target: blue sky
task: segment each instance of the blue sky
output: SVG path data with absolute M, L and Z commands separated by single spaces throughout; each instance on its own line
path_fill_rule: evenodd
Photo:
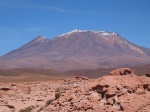
M 132 42 L 145 47 L 150 48 L 150 0 L 0 0 L 0 56 L 12 50 L 16 49 L 26 43 L 30 41 L 36 37 L 40 35 L 44 36 L 50 39 L 55 37 L 59 35 L 70 31 L 75 29 L 84 30 L 97 30 L 114 31 L 118 33 L 128 40 Z

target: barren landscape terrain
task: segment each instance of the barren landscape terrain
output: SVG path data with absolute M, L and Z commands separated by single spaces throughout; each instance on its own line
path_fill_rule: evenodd
M 41 36 L 39 36 L 36 38 L 23 45 L 17 49 L 13 50 L 2 56 L 0 56 L 0 67 L 1 69 L 12 68 L 26 68 L 50 69 L 54 69 L 60 71 L 74 70 L 85 69 L 111 68 L 127 67 L 136 66 L 141 66 L 146 65 L 150 63 L 150 49 L 142 47 L 131 42 L 127 40 L 117 33 L 115 32 L 102 31 L 80 30 L 74 30 L 67 33 L 58 36 L 52 39 L 49 39 L 45 37 Z
M 73 31 L 60 35 L 52 39 L 48 39 L 42 36 L 39 36 L 26 44 L 0 57 L 0 112 L 83 112 L 87 111 L 88 112 L 149 112 L 150 110 L 150 61 L 150 49 L 142 47 L 130 42 L 115 32 L 99 31 L 73 30 Z M 131 67 L 127 68 L 116 69 L 122 67 Z
M 147 67 L 143 67 L 143 71 L 148 75 L 140 74 L 138 76 L 133 73 L 133 71 L 136 72 L 138 68 L 134 68 L 134 71 L 126 68 L 118 69 L 114 71 L 110 72 L 110 69 L 105 69 L 101 72 L 97 72 L 100 70 L 89 70 L 73 71 L 69 71 L 61 73 L 56 71 L 49 70 L 49 76 L 47 72 L 43 72 L 46 70 L 39 70 L 41 71 L 33 70 L 15 69 L 5 70 L 1 70 L 0 82 L 0 112 L 86 112 L 84 111 L 91 112 L 149 112 L 150 108 L 150 79 L 148 74 L 149 70 L 148 65 Z M 86 75 L 89 77 L 81 76 L 88 72 L 92 74 L 99 73 L 99 78 L 87 78 L 92 76 Z M 103 76 L 104 71 L 108 73 Z M 12 76 L 8 74 L 13 72 Z
M 0 112 L 150 112 L 150 30 L 150 0 L 0 0 Z

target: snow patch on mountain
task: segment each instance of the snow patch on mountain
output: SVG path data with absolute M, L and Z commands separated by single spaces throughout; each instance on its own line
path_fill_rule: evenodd
M 46 37 L 42 37 L 40 38 L 46 39 Z
M 128 47 L 128 48 L 141 54 L 145 54 L 145 52 L 139 48 L 138 48 L 131 44 L 125 39 L 119 36 L 116 35 L 119 35 L 115 32 L 102 31 L 98 31 L 86 30 L 80 30 L 76 29 L 74 30 L 69 32 L 61 35 L 59 36 L 62 36 L 66 38 L 71 35 L 75 33 L 85 33 L 83 32 L 95 33 L 99 35 L 100 37 L 105 39 L 109 41 L 115 41 L 113 40 L 117 41 L 126 47 Z
M 47 38 L 43 36 L 39 36 L 36 40 L 36 42 L 43 42 L 47 40 L 48 43 L 49 39 L 47 39 Z
M 99 31 L 85 30 L 78 30 L 76 29 L 74 30 L 64 34 L 58 36 L 66 36 L 66 37 L 74 33 L 79 33 L 82 32 L 80 33 L 87 32 L 95 33 L 105 36 L 116 35 L 118 33 L 112 32 L 103 31 Z
M 108 36 L 112 35 L 116 35 L 118 33 L 112 32 L 108 33 L 110 32 L 102 32 L 101 35 Z
M 74 30 L 64 34 L 58 36 L 70 35 L 74 33 L 81 32 L 88 32 L 85 30 L 78 30 L 76 29 Z

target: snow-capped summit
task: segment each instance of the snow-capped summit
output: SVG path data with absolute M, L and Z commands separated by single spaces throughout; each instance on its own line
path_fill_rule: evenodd
M 125 39 L 115 32 L 102 31 L 82 30 L 74 30 L 56 37 L 50 40 L 42 36 L 39 36 L 28 43 L 17 49 L 2 56 L 2 62 L 0 59 L 0 66 L 4 66 L 14 68 L 22 67 L 27 68 L 50 68 L 60 70 L 80 69 L 84 69 L 106 67 L 125 67 L 141 65 L 148 64 L 150 63 L 150 49 L 144 48 L 134 44 Z
M 106 35 L 104 36 L 113 35 L 117 35 L 117 33 L 113 32 L 102 32 L 101 35 Z
M 67 33 L 61 34 L 60 36 L 68 35 L 79 32 L 86 32 L 84 30 L 80 30 L 77 29 L 73 30 Z
M 106 36 L 114 35 L 118 35 L 116 34 L 118 33 L 114 32 L 101 31 L 87 30 L 80 30 L 77 29 L 73 30 L 67 33 L 60 35 L 58 36 L 62 36 L 67 35 L 67 36 L 75 33 L 83 33 L 87 32 L 91 33 L 95 33 Z

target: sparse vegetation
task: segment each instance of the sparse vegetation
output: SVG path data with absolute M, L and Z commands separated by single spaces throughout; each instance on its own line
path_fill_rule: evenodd
M 60 89 L 58 88 L 54 91 L 56 92 L 60 92 Z
M 61 95 L 61 93 L 55 93 L 55 100 L 57 100 Z
M 55 100 L 57 100 L 61 95 L 60 89 L 58 87 L 55 92 Z
M 41 112 L 44 108 L 45 107 L 40 107 L 37 111 L 37 112 Z
M 18 112 L 31 112 L 32 110 L 32 106 L 30 106 L 24 109 L 22 109 Z
M 54 101 L 54 99 L 49 99 L 51 100 L 47 100 L 46 104 L 45 102 L 45 106 L 46 108 L 49 104 L 50 106 L 50 103 Z

